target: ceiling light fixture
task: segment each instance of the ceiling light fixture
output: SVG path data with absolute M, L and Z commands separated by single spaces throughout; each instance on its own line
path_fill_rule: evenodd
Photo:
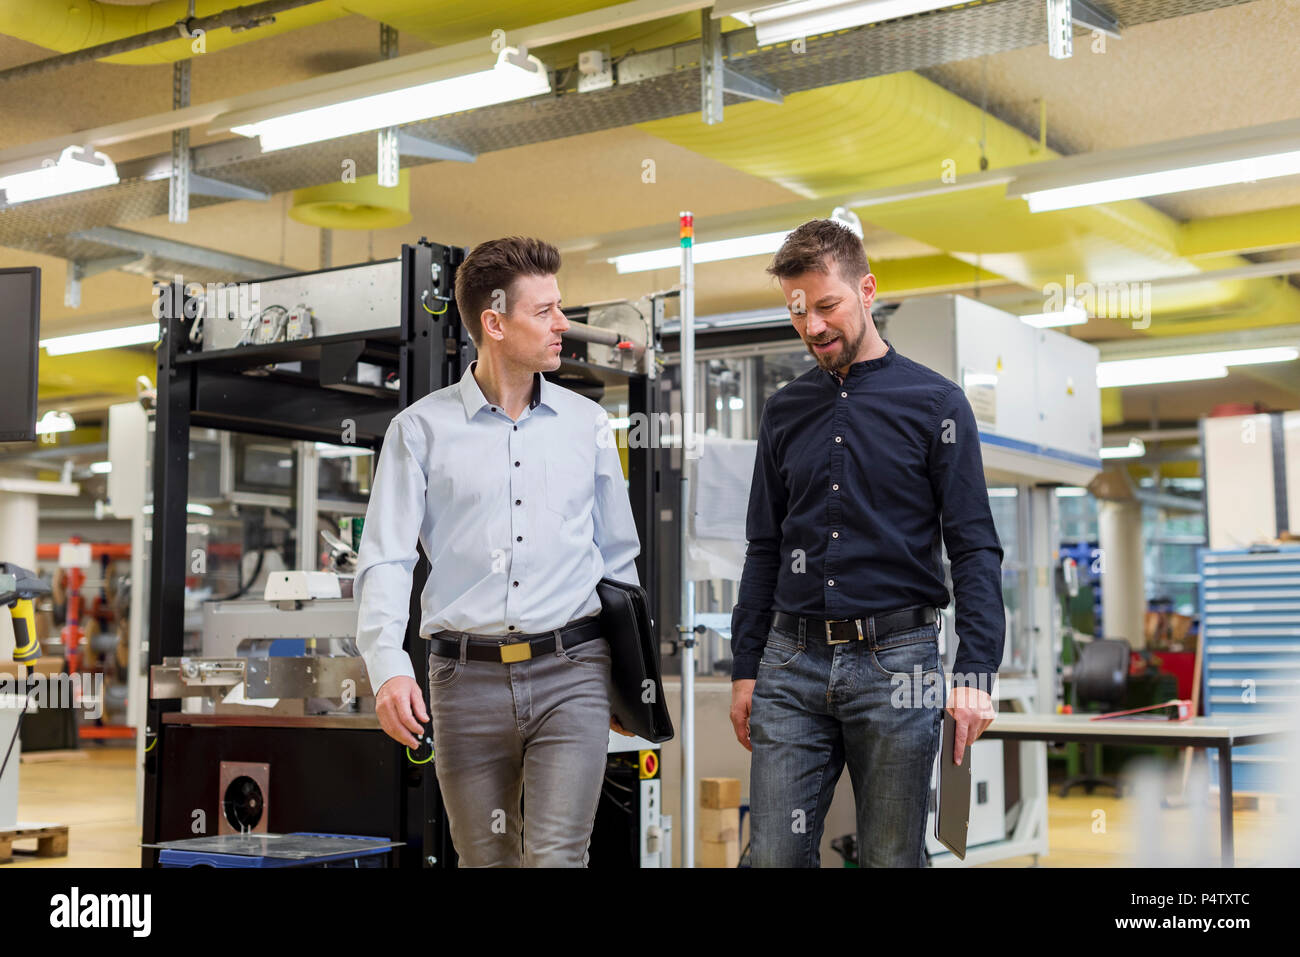
M 790 0 L 786 2 L 764 4 L 753 0 L 741 0 L 741 2 L 719 2 L 714 4 L 713 17 L 732 16 L 755 28 L 757 42 L 762 46 L 932 11 L 953 5 L 954 0 Z
M 1225 377 L 1229 367 L 1290 361 L 1300 358 L 1300 349 L 1289 347 L 1269 347 L 1255 349 L 1233 350 L 1194 354 L 1112 360 L 1099 363 L 1097 367 L 1097 383 L 1099 388 L 1108 388 L 1221 378 Z
M 57 161 L 45 160 L 39 168 L 21 169 L 6 173 L 0 172 L 0 207 L 93 188 L 117 184 L 119 179 L 115 165 L 108 156 L 89 147 L 69 146 L 62 151 Z
M 494 66 L 473 73 L 454 75 L 420 84 L 348 99 L 340 102 L 248 121 L 236 114 L 218 118 L 217 128 L 230 130 L 248 137 L 259 137 L 262 150 L 268 152 L 384 128 L 398 126 L 430 118 L 549 93 L 552 89 L 547 69 L 539 59 L 508 46 L 501 51 Z
M 1059 311 L 1019 316 L 1021 321 L 1036 328 L 1050 328 L 1087 323 L 1089 317 L 1084 307 L 1075 302 L 1069 302 Z
M 129 326 L 51 338 L 40 340 L 39 345 L 44 348 L 49 356 L 64 355 L 154 342 L 158 339 L 159 327 L 157 322 L 152 322 Z
M 695 264 L 773 253 L 778 250 L 789 233 L 789 229 L 776 232 L 698 243 L 693 247 Z M 607 261 L 614 264 L 619 274 L 678 267 L 681 261 L 681 250 L 678 245 L 666 248 L 609 257 Z

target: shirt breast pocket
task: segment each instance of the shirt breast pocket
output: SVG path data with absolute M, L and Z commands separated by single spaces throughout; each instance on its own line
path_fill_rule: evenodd
M 546 503 L 549 508 L 567 521 L 577 519 L 590 512 L 594 499 L 594 451 L 590 457 L 574 449 L 561 449 L 548 450 L 546 461 Z

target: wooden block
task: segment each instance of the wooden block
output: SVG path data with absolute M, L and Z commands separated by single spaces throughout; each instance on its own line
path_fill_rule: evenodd
M 44 835 L 38 838 L 37 857 L 66 857 L 68 852 L 68 833 L 65 827 L 53 833 Z
M 698 866 L 704 868 L 737 868 L 739 860 L 739 840 L 730 840 L 724 842 L 700 841 L 700 852 L 698 858 Z
M 699 803 L 701 808 L 738 808 L 740 804 L 740 780 L 730 778 L 702 778 L 699 782 Z
M 708 842 L 716 842 L 739 841 L 739 807 L 729 808 L 701 808 L 698 813 L 700 840 Z
M 20 758 L 20 763 L 29 764 L 68 761 L 81 761 L 90 759 L 88 752 L 80 749 L 59 749 L 46 751 L 24 752 Z

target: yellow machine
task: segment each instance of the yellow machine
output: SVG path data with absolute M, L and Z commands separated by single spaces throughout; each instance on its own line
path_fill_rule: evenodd
M 15 564 L 0 562 L 0 603 L 9 607 L 15 636 L 14 661 L 21 664 L 29 664 L 41 656 L 41 650 L 36 632 L 33 599 L 39 595 L 49 594 L 51 589 L 48 583 L 31 572 Z

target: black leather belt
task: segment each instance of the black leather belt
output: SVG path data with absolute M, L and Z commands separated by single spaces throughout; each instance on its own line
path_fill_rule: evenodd
M 478 636 L 471 634 L 466 649 L 466 659 L 512 663 L 522 661 L 555 651 L 556 631 L 535 634 L 523 634 L 516 636 Z M 602 636 L 598 615 L 567 624 L 559 631 L 564 649 L 570 648 Z M 461 632 L 444 631 L 429 635 L 432 654 L 459 659 Z
M 824 639 L 827 644 L 840 644 L 868 638 L 879 639 L 893 633 L 922 627 L 935 621 L 937 616 L 936 609 L 931 606 L 917 606 L 861 619 L 829 620 L 797 616 L 778 611 L 774 613 L 773 624 L 783 630 L 799 634 L 801 625 L 805 636 Z

